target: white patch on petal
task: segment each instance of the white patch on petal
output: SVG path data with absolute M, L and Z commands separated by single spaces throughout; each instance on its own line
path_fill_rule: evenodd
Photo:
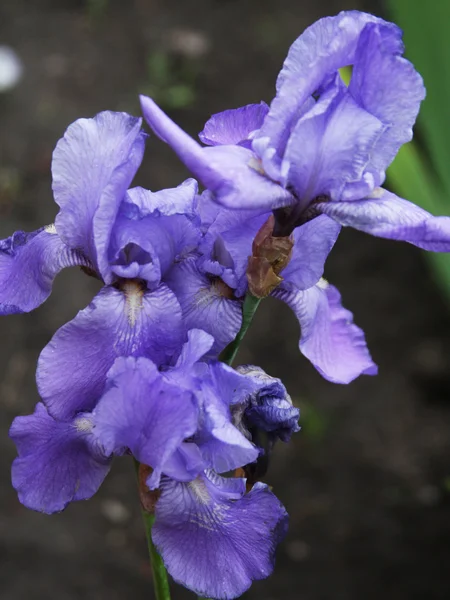
M 226 504 L 220 504 L 214 503 L 211 507 L 211 496 L 204 481 L 199 477 L 196 479 L 188 483 L 189 488 L 190 488 L 199 504 L 205 506 L 205 509 L 201 509 L 196 512 L 191 512 L 189 521 L 196 526 L 211 532 L 217 532 L 225 517 L 225 513 L 230 509 Z
M 53 234 L 57 234 L 56 226 L 53 222 L 52 224 L 45 226 L 44 229 L 47 233 Z
M 252 157 L 247 164 L 248 164 L 248 166 L 262 175 L 266 176 L 261 160 L 255 157 Z
M 197 477 L 198 478 L 188 483 L 189 487 L 194 494 L 196 498 L 201 504 L 208 505 L 211 499 L 211 497 L 208 491 L 207 487 L 205 483 L 201 478 Z
M 233 291 L 220 279 L 214 280 L 209 287 L 201 287 L 195 295 L 194 300 L 195 306 L 198 308 L 207 306 L 215 300 L 224 298 L 229 300 L 233 299 Z
M 128 320 L 132 328 L 135 325 L 139 314 L 143 307 L 144 290 L 142 286 L 138 281 L 126 281 L 122 284 L 121 288 L 125 295 L 125 308 Z
M 328 282 L 325 278 L 321 278 L 316 285 L 321 289 L 325 290 L 329 287 L 329 283 Z
M 91 420 L 89 418 L 85 417 L 81 417 L 76 419 L 75 418 L 74 425 L 78 432 L 86 433 L 90 433 L 91 432 L 93 428 L 93 424 Z
M 199 289 L 195 296 L 195 304 L 197 308 L 202 307 L 208 306 L 212 301 L 220 296 L 217 289 L 213 284 L 209 287 L 204 287 Z
M 376 187 L 371 193 L 367 198 L 372 199 L 378 199 L 382 197 L 384 195 L 385 191 L 384 189 L 380 187 Z

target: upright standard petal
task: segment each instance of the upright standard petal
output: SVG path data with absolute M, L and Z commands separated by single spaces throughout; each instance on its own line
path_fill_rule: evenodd
M 254 580 L 264 579 L 270 575 L 274 566 L 276 547 L 286 534 L 288 521 L 286 510 L 265 484 L 257 483 L 249 493 L 245 494 L 245 479 L 224 479 L 208 471 L 204 476 L 186 484 L 176 482 L 166 479 L 162 481 L 162 494 L 156 505 L 155 522 L 152 531 L 152 538 L 169 572 L 176 581 L 201 596 L 222 600 L 230 600 L 238 597 L 246 591 Z
M 376 188 L 370 197 L 358 201 L 338 202 L 319 202 L 312 208 L 320 213 L 326 214 L 343 226 L 349 226 L 375 236 L 390 239 L 405 241 L 426 250 L 438 252 L 450 252 L 450 217 L 442 216 L 436 217 L 419 207 L 381 188 Z
M 121 290 L 110 287 L 103 288 L 88 307 L 78 313 L 74 319 L 59 329 L 39 357 L 37 373 L 37 383 L 40 394 L 51 415 L 61 419 L 70 418 L 79 411 L 91 410 L 103 394 L 106 375 L 117 357 L 122 356 L 148 357 L 157 364 L 167 364 L 176 350 L 182 345 L 185 336 L 180 306 L 172 292 L 164 284 L 152 292 L 146 291 L 139 282 L 124 282 Z
M 377 374 L 377 367 L 373 362 L 366 345 L 363 331 L 353 323 L 353 314 L 342 306 L 340 294 L 335 287 L 322 280 L 319 284 L 305 291 L 291 291 L 281 288 L 274 291 L 271 295 L 287 303 L 297 316 L 301 327 L 300 350 L 311 362 L 324 378 L 335 383 L 347 384 L 362 374 L 373 375 Z
M 231 289 L 218 278 L 210 278 L 200 271 L 195 258 L 189 258 L 176 265 L 165 278 L 165 282 L 175 294 L 182 307 L 184 321 L 187 329 L 202 329 L 214 337 L 215 343 L 208 356 L 216 357 L 236 336 L 241 326 L 242 318 L 242 300 L 236 300 Z
M 149 98 L 141 96 L 142 111 L 147 122 L 156 134 L 164 141 L 168 143 L 194 175 L 209 189 L 213 192 L 218 202 L 230 208 L 265 208 L 269 210 L 275 207 L 284 206 L 295 203 L 295 199 L 292 194 L 277 183 L 270 180 L 261 170 L 261 166 L 251 150 L 240 146 L 229 145 L 204 148 L 179 127 Z
M 193 179 L 177 188 L 153 193 L 142 188 L 133 188 L 127 192 L 126 199 L 121 206 L 111 236 L 109 251 L 109 258 L 112 270 L 118 277 L 144 279 L 153 287 L 157 286 L 173 263 L 190 254 L 196 249 L 200 238 L 200 230 L 194 223 L 193 204 L 197 186 Z M 187 214 L 183 214 L 183 209 L 188 210 Z
M 211 335 L 200 329 L 192 329 L 188 331 L 188 341 L 183 346 L 175 366 L 176 369 L 189 370 L 193 367 L 196 362 L 201 360 L 210 350 L 214 343 L 214 339 Z
M 168 188 L 153 192 L 140 187 L 129 189 L 126 195 L 126 201 L 131 203 L 137 207 L 139 216 L 141 218 L 153 215 L 161 216 L 184 215 L 193 219 L 196 216 L 195 205 L 198 189 L 198 184 L 193 178 L 188 178 L 175 188 Z
M 216 203 L 210 190 L 206 190 L 198 197 L 197 208 L 197 212 L 200 217 L 201 226 L 207 237 L 211 237 L 215 238 L 227 231 L 236 229 L 243 224 L 251 221 L 259 217 L 267 219 L 270 215 L 270 210 L 269 212 L 265 209 L 228 209 Z
M 269 109 L 265 101 L 258 104 L 251 104 L 235 109 L 226 110 L 220 113 L 212 115 L 199 135 L 200 140 L 205 144 L 213 146 L 220 145 L 248 145 L 252 135 L 260 128 Z
M 292 129 L 304 102 L 320 87 L 325 78 L 340 68 L 354 63 L 360 35 L 366 25 L 373 22 L 382 24 L 394 31 L 399 31 L 397 27 L 372 15 L 357 11 L 343 11 L 336 16 L 320 19 L 312 25 L 292 44 L 277 80 L 277 94 L 271 105 L 262 127 L 256 137 L 265 142 L 265 146 L 282 156 L 284 152 L 284 145 L 288 137 L 287 133 Z
M 95 436 L 108 453 L 116 452 L 124 447 L 129 449 L 137 460 L 153 469 L 149 482 L 151 489 L 157 488 L 166 463 L 180 447 L 185 439 L 193 435 L 197 429 L 198 419 L 198 409 L 192 392 L 178 387 L 167 382 L 154 363 L 146 358 L 118 358 L 108 374 L 107 390 L 94 410 L 93 418 Z
M 125 113 L 105 112 L 99 113 L 94 119 L 80 119 L 70 125 L 62 139 L 58 142 L 53 155 L 52 169 L 54 198 L 61 209 L 56 219 L 56 225 L 61 238 L 69 247 L 81 249 L 97 267 L 106 283 L 111 283 L 112 278 L 109 268 L 107 254 L 110 234 L 121 202 L 142 160 L 146 136 L 141 131 L 141 119 L 135 118 Z
M 92 425 L 88 417 L 80 416 L 70 421 L 57 421 L 50 416 L 43 404 L 38 403 L 33 415 L 16 417 L 12 425 L 9 434 L 17 446 L 19 456 L 13 461 L 12 472 L 12 484 L 17 491 L 22 504 L 31 509 L 49 514 L 63 510 L 70 501 L 89 499 L 97 491 L 110 468 L 110 460 L 104 453 L 102 448 L 95 441 L 92 435 Z
M 358 106 L 346 89 L 338 91 L 332 87 L 298 123 L 290 137 L 286 148 L 285 157 L 290 165 L 288 179 L 299 200 L 299 208 L 305 207 L 314 199 L 321 196 L 339 200 L 346 183 L 358 181 L 363 177 L 364 170 L 370 159 L 372 150 L 385 127 L 378 119 Z
M 349 90 L 359 106 L 378 118 L 387 127 L 372 151 L 370 161 L 366 169 L 374 175 L 374 187 L 383 184 L 386 169 L 391 163 L 401 146 L 412 139 L 412 128 L 415 122 L 421 102 L 426 96 L 422 78 L 410 62 L 402 57 L 403 48 L 400 31 L 377 23 L 371 23 L 366 26 L 361 34 L 357 48 Z
M 89 260 L 79 251 L 69 249 L 61 240 L 57 234 L 55 227 L 52 225 L 30 233 L 17 231 L 10 238 L 0 241 L 0 315 L 28 312 L 34 309 L 44 302 L 50 294 L 54 278 L 63 268 L 77 265 L 88 267 L 92 266 Z

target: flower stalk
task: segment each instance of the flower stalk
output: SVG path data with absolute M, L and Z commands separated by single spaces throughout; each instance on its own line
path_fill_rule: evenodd
M 153 578 L 153 582 L 156 600 L 170 600 L 170 589 L 168 579 L 167 571 L 161 557 L 152 541 L 152 527 L 155 519 L 154 510 L 154 506 L 156 503 L 155 493 L 148 491 L 145 481 L 151 469 L 141 464 L 135 458 L 134 462 L 138 483 L 141 511 L 143 519 L 149 555 Z
M 170 600 L 170 592 L 167 571 L 161 557 L 155 547 L 152 540 L 151 533 L 152 528 L 155 518 L 155 516 L 142 509 L 142 513 L 144 522 L 147 541 L 149 554 L 153 577 L 153 582 L 156 600 Z
M 248 292 L 244 299 L 242 325 L 236 337 L 225 349 L 220 356 L 220 360 L 228 365 L 232 364 L 239 350 L 240 345 L 248 330 L 252 322 L 254 316 L 262 298 L 258 298 L 249 293 Z

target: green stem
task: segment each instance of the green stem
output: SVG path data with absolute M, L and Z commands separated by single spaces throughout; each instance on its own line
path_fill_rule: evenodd
M 153 543 L 151 534 L 152 528 L 155 518 L 155 516 L 144 509 L 141 504 L 141 511 L 144 523 L 149 555 L 153 576 L 153 583 L 156 600 L 170 600 L 170 591 L 167 572 L 161 557 L 157 551 Z M 139 475 L 139 469 L 140 463 L 134 458 L 134 463 L 138 482 L 138 486 L 140 486 Z
M 262 299 L 258 298 L 248 293 L 245 298 L 243 306 L 243 318 L 241 328 L 236 337 L 224 350 L 219 359 L 227 364 L 231 365 L 237 354 L 241 343 L 252 321 L 256 311 Z
M 155 519 L 154 515 L 142 510 L 148 546 L 149 553 L 153 576 L 153 581 L 156 600 L 170 600 L 170 591 L 167 572 L 161 557 L 157 551 L 152 541 L 151 534 L 151 530 Z

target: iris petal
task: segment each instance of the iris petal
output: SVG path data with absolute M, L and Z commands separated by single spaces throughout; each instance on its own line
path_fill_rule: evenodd
M 12 467 L 12 486 L 17 490 L 21 503 L 31 509 L 50 514 L 64 509 L 70 501 L 88 499 L 97 491 L 110 468 L 110 460 L 96 444 L 89 427 L 86 426 L 87 420 L 80 417 L 71 421 L 63 422 L 52 419 L 43 404 L 39 402 L 33 415 L 17 417 L 11 426 L 10 435 L 17 447 L 19 456 L 15 460 Z
M 349 226 L 375 236 L 390 239 L 405 241 L 426 250 L 438 252 L 450 252 L 450 217 L 442 216 L 434 216 L 410 202 L 401 198 L 390 192 L 381 188 L 376 188 L 370 197 L 358 201 L 317 203 L 314 208 L 319 212 L 326 214 L 343 226 Z
M 324 281 L 320 281 L 316 286 L 304 291 L 290 291 L 280 288 L 274 291 L 272 295 L 287 303 L 294 312 L 298 319 L 301 327 L 300 350 L 312 363 L 322 376 L 335 383 L 349 383 L 361 374 L 373 375 L 377 374 L 377 367 L 373 362 L 366 345 L 363 331 L 353 323 L 353 314 L 342 306 L 340 294 L 336 288 Z
M 258 483 L 245 495 L 245 479 L 224 479 L 208 471 L 204 476 L 186 484 L 166 479 L 162 481 L 162 494 L 156 506 L 156 518 L 152 531 L 152 537 L 170 573 L 175 580 L 201 596 L 222 600 L 237 598 L 249 588 L 253 580 L 263 579 L 271 574 L 274 566 L 274 557 L 276 546 L 286 535 L 288 516 L 283 506 L 266 485 Z
M 145 143 L 145 136 L 141 131 L 141 119 L 135 118 L 127 114 L 106 111 L 98 114 L 94 119 L 80 119 L 69 126 L 64 136 L 58 143 L 53 154 L 52 168 L 54 197 L 60 208 L 56 221 L 58 232 L 63 240 L 69 247 L 82 249 L 96 266 L 106 283 L 111 283 L 112 279 L 107 256 L 110 234 L 121 202 L 142 160 Z
M 145 291 L 137 282 L 128 282 L 122 291 L 111 287 L 104 287 L 88 307 L 78 313 L 74 319 L 59 329 L 42 352 L 38 361 L 37 382 L 40 394 L 51 415 L 61 419 L 69 418 L 81 410 L 91 410 L 103 393 L 107 373 L 118 356 L 145 356 L 159 365 L 170 361 L 174 352 L 184 342 L 184 328 L 182 322 L 181 309 L 173 293 L 164 284 L 152 292 Z
M 90 262 L 80 251 L 71 250 L 63 243 L 57 234 L 53 225 L 31 233 L 19 231 L 9 238 L 0 242 L 0 315 L 28 312 L 34 309 L 44 302 L 50 294 L 54 278 L 64 267 L 79 266 L 93 267 Z

